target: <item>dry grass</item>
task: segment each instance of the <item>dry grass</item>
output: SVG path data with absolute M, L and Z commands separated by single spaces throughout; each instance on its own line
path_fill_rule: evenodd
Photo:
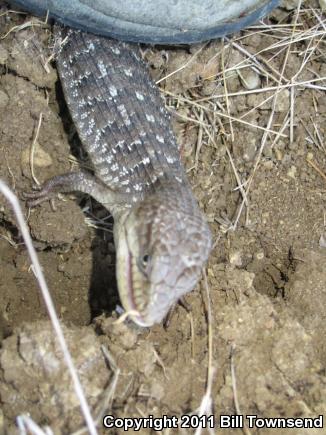
M 280 139 L 293 143 L 295 127 L 302 121 L 296 114 L 296 99 L 303 93 L 308 91 L 313 96 L 323 97 L 326 90 L 326 78 L 311 70 L 312 63 L 325 57 L 326 22 L 321 10 L 308 7 L 299 0 L 297 10 L 288 16 L 293 18 L 289 23 L 273 24 L 266 22 L 253 26 L 232 38 L 226 38 L 221 50 L 216 55 L 220 69 L 217 74 L 200 79 L 198 85 L 178 95 L 162 87 L 162 91 L 165 95 L 167 105 L 176 116 L 184 121 L 187 128 L 191 125 L 199 130 L 195 153 L 196 159 L 192 170 L 197 170 L 200 153 L 204 146 L 215 147 L 226 146 L 237 186 L 242 196 L 242 201 L 229 229 L 235 230 L 244 211 L 249 208 L 250 192 L 255 175 L 261 164 L 264 148 L 268 142 L 272 148 L 276 147 Z M 249 176 L 245 179 L 240 179 L 232 153 L 240 129 L 235 130 L 234 125 L 244 124 L 250 130 L 263 132 L 260 146 L 257 150 L 256 157 Z M 242 89 L 235 91 L 228 91 L 230 73 L 241 78 L 244 68 L 249 68 L 260 77 L 261 85 L 254 89 Z M 230 113 L 230 102 L 235 101 L 240 97 L 263 94 L 265 98 L 258 100 L 256 105 L 236 116 Z M 289 90 L 289 110 L 285 115 L 281 124 L 276 120 L 275 107 L 283 90 Z M 263 124 L 258 125 L 250 121 L 250 115 L 256 112 L 268 102 L 272 104 L 269 119 Z M 306 127 L 311 141 L 320 149 L 325 149 L 318 125 L 312 120 L 312 131 Z M 217 92 L 209 96 L 203 96 L 199 90 L 205 81 L 214 81 Z M 247 46 L 251 38 L 258 36 L 267 42 L 265 47 L 256 51 Z M 235 50 L 241 54 L 241 60 L 235 64 L 228 65 L 228 59 Z M 292 75 L 288 76 L 293 58 L 300 59 L 300 65 Z M 190 68 L 195 59 L 194 54 L 184 66 Z M 274 67 L 277 59 L 282 59 L 278 68 Z M 308 79 L 304 78 L 310 73 L 312 77 Z M 164 83 L 164 78 L 160 78 L 159 83 Z M 194 53 L 198 56 L 200 49 Z M 246 221 L 250 218 L 247 213 Z M 317 104 L 315 108 L 317 118 Z
M 168 107 L 175 116 L 185 122 L 185 129 L 196 128 L 198 132 L 194 152 L 194 164 L 189 171 L 198 171 L 201 150 L 205 147 L 217 148 L 224 145 L 234 174 L 236 186 L 234 190 L 239 190 L 242 198 L 233 222 L 229 222 L 227 230 L 235 231 L 244 212 L 246 223 L 249 219 L 250 192 L 254 187 L 255 174 L 260 170 L 265 146 L 268 142 L 273 149 L 281 138 L 291 144 L 294 140 L 295 129 L 299 123 L 305 123 L 296 113 L 296 99 L 303 93 L 308 91 L 313 97 L 325 98 L 326 78 L 311 70 L 312 63 L 325 56 L 326 21 L 320 9 L 314 9 L 298 1 L 297 10 L 293 13 L 291 22 L 275 24 L 262 23 L 251 27 L 233 38 L 226 38 L 220 51 L 214 55 L 219 58 L 220 72 L 212 76 L 201 78 L 196 86 L 178 94 L 165 89 L 164 80 L 185 68 L 190 68 L 203 47 L 205 54 L 206 45 L 202 46 L 185 64 L 157 81 L 160 85 Z M 263 131 L 262 136 L 250 174 L 246 179 L 241 179 L 235 163 L 236 159 L 232 154 L 239 130 L 233 127 L 242 123 L 254 131 Z M 242 70 L 249 68 L 261 77 L 261 86 L 254 89 L 246 89 L 233 92 L 228 90 L 228 78 L 232 72 L 242 79 Z M 237 117 L 230 113 L 230 101 L 246 96 L 264 94 L 264 99 Z M 305 126 L 310 141 L 319 150 L 325 152 L 325 147 L 319 125 L 311 118 L 312 128 Z M 289 108 L 281 123 L 276 121 L 275 108 L 280 94 L 284 89 L 289 91 Z M 268 102 L 272 103 L 267 123 L 258 125 L 246 120 L 252 113 L 257 111 Z M 212 407 L 211 383 L 214 364 L 209 355 L 207 389 L 202 401 L 208 411 Z M 233 351 L 231 351 L 231 374 L 236 414 L 242 414 L 238 398 Z M 254 51 L 245 44 L 257 35 L 270 41 L 263 50 Z M 200 89 L 205 81 L 214 81 L 216 92 L 207 97 L 201 94 Z M 242 60 L 235 65 L 227 66 L 228 54 L 235 50 L 241 53 Z M 301 60 L 299 67 L 290 77 L 286 74 L 294 56 Z M 308 158 L 307 163 L 326 181 L 325 171 L 321 169 L 313 159 Z M 212 331 L 208 315 L 208 335 L 210 344 Z M 275 68 L 275 59 L 282 59 L 279 68 Z M 306 72 L 313 72 L 313 78 L 305 79 Z M 250 435 L 249 429 L 245 426 L 243 432 Z M 318 114 L 317 103 L 315 107 L 316 119 Z

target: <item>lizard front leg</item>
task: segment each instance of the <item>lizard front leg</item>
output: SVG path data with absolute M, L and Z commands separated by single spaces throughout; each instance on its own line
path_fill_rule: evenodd
M 41 188 L 41 190 L 28 193 L 24 193 L 24 197 L 28 199 L 28 205 L 32 207 L 54 197 L 58 193 L 65 193 L 77 191 L 91 195 L 96 200 L 108 208 L 121 202 L 122 198 L 119 198 L 119 194 L 108 187 L 95 176 L 88 172 L 83 170 L 80 171 L 68 173 L 56 176 L 47 181 Z

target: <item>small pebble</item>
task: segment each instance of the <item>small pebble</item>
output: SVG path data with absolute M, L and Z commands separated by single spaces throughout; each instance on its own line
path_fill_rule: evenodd
M 326 248 L 326 235 L 325 233 L 321 235 L 319 241 L 319 246 L 322 248 Z
M 242 259 L 241 252 L 239 251 L 234 251 L 236 252 L 231 252 L 229 256 L 229 262 L 234 266 L 241 267 L 242 265 Z
M 9 56 L 8 52 L 0 43 L 0 64 L 4 65 L 7 61 Z
M 205 81 L 204 82 L 201 90 L 201 94 L 204 96 L 208 96 L 212 95 L 215 91 L 217 87 L 216 83 L 213 81 L 207 80 Z
M 9 102 L 9 98 L 7 94 L 4 91 L 0 90 L 0 109 L 2 109 L 6 107 Z
M 290 106 L 290 93 L 288 89 L 283 89 L 278 93 L 275 106 L 275 112 L 284 112 L 288 110 Z
M 287 173 L 288 176 L 294 179 L 296 178 L 297 168 L 295 166 L 291 166 Z
M 308 152 L 306 158 L 308 161 L 312 161 L 314 158 L 314 156 L 312 152 Z
M 281 150 L 277 148 L 275 148 L 274 151 L 276 160 L 278 161 L 282 161 L 283 157 L 283 154 Z
M 53 162 L 51 157 L 46 151 L 45 152 L 37 142 L 36 144 L 34 154 L 34 165 L 38 167 L 47 167 L 51 166 Z M 22 153 L 22 162 L 24 165 L 28 165 L 30 161 L 30 152 L 29 148 L 26 148 Z
M 257 252 L 256 255 L 257 260 L 262 260 L 264 257 L 264 252 Z
M 65 270 L 65 264 L 59 264 L 57 268 L 58 271 L 60 272 L 64 272 Z
M 260 87 L 261 81 L 259 76 L 254 70 L 247 68 L 248 69 L 241 70 L 239 73 L 241 81 L 243 85 L 246 89 L 251 90 L 256 89 Z
M 268 170 L 272 170 L 274 168 L 274 164 L 272 160 L 268 160 L 264 162 L 263 163 L 264 168 Z

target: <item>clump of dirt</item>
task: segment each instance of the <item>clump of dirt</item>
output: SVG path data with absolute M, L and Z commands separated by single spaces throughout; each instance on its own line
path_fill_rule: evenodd
M 0 2 L 0 68 L 0 176 L 21 199 L 35 245 L 72 353 L 94 415 L 100 410 L 121 417 L 176 415 L 197 413 L 207 389 L 207 380 L 212 381 L 210 395 L 213 405 L 204 412 L 215 415 L 217 424 L 220 415 L 251 414 L 263 417 L 315 417 L 326 414 L 325 341 L 325 247 L 326 151 L 324 145 L 326 109 L 324 94 L 326 83 L 326 65 L 322 47 L 325 19 L 317 1 L 307 1 L 297 10 L 297 1 L 285 1 L 264 22 L 231 37 L 190 47 L 144 48 L 144 56 L 171 112 L 181 154 L 195 194 L 209 221 L 214 237 L 214 247 L 207 268 L 207 276 L 186 299 L 190 310 L 177 306 L 167 329 L 161 325 L 140 329 L 127 323 L 116 323 L 116 285 L 114 275 L 115 254 L 112 236 L 112 220 L 108 219 L 108 213 L 87 197 L 67 196 L 55 203 L 55 212 L 47 202 L 29 210 L 22 196 L 36 183 L 75 168 L 77 159 L 83 166 L 85 159 L 64 102 L 54 63 L 48 60 L 52 54 L 51 28 L 43 23 L 31 26 L 31 17 L 9 12 L 5 2 Z M 0 201 L 0 334 L 2 341 L 0 352 L 0 431 L 14 432 L 16 416 L 28 412 L 38 424 L 51 426 L 55 432 L 72 433 L 84 424 L 56 341 L 52 335 L 45 308 L 11 209 L 1 196 Z M 323 429 L 291 430 L 296 434 L 323 434 Z M 116 388 L 107 387 L 120 369 Z M 267 434 L 268 429 L 250 428 L 251 433 Z M 239 433 L 237 429 L 226 429 L 225 434 Z M 285 435 L 289 429 L 277 429 L 278 434 Z M 105 357 L 101 346 L 108 350 L 109 358 Z
M 325 249 L 316 250 L 312 251 L 305 249 L 297 252 L 297 265 L 296 270 L 285 287 L 285 297 L 287 309 L 290 309 L 295 317 L 306 330 L 311 337 L 314 347 L 316 353 L 320 362 L 325 361 L 326 353 L 326 345 L 325 338 L 326 334 L 325 309 L 325 298 L 326 298 L 324 274 L 326 255 Z
M 7 418 L 13 421 L 17 415 L 31 411 L 34 419 L 45 425 L 51 423 L 60 431 L 71 431 L 75 427 L 82 424 L 79 402 L 74 390 L 72 381 L 64 360 L 58 341 L 52 334 L 52 325 L 45 321 L 23 324 L 15 334 L 5 340 L 2 347 L 0 361 L 2 372 L 0 390 L 2 405 L 2 411 Z M 91 328 L 79 327 L 64 328 L 65 337 L 89 402 L 94 407 L 99 404 L 106 385 L 109 385 L 111 374 L 107 366 L 101 347 L 100 341 Z

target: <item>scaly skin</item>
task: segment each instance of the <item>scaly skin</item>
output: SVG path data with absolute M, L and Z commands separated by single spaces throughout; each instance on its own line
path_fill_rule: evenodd
M 170 123 L 170 119 L 157 88 L 151 80 L 136 46 L 73 30 L 63 31 L 57 27 L 57 37 L 67 38 L 58 55 L 57 65 L 67 104 L 83 145 L 89 155 L 94 167 L 94 176 L 86 172 L 61 175 L 47 182 L 41 191 L 33 194 L 36 203 L 56 192 L 81 191 L 91 195 L 111 211 L 114 218 L 114 236 L 117 253 L 117 279 L 121 302 L 133 321 L 140 325 L 149 326 L 162 320 L 172 306 L 180 297 L 194 288 L 211 249 L 211 234 L 205 219 L 194 198 L 186 178 Z

